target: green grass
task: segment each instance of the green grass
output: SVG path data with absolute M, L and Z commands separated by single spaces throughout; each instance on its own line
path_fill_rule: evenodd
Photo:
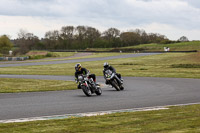
M 107 60 L 110 64 L 114 66 L 118 72 L 122 74 L 122 76 L 147 77 L 166 77 L 187 78 L 200 78 L 200 69 L 198 68 L 173 68 L 172 65 L 181 64 L 194 64 L 199 65 L 200 63 L 200 53 L 165 53 L 163 54 L 155 55 L 132 58 L 120 59 Z M 74 75 L 74 65 L 77 63 L 69 63 L 65 64 L 44 65 L 40 66 L 26 66 L 16 67 L 0 68 L 0 74 L 23 74 L 44 75 Z M 97 75 L 101 76 L 103 75 L 102 71 L 103 67 L 103 63 L 106 61 L 94 61 L 92 62 L 83 62 L 81 63 L 83 67 L 85 67 L 91 71 L 91 73 L 95 73 Z
M 142 48 L 146 50 L 144 51 L 164 51 L 164 47 L 169 47 L 170 49 L 170 51 L 187 51 L 196 50 L 200 51 L 200 41 L 194 41 L 190 42 L 183 42 L 179 43 L 165 44 L 143 44 L 135 46 L 127 47 L 123 47 L 125 48 L 129 48 L 127 49 L 134 48 Z
M 39 59 L 48 58 L 63 57 L 67 57 L 72 56 L 77 53 L 73 52 L 52 52 L 42 51 L 33 51 L 31 52 L 35 52 L 35 54 L 31 55 L 29 55 L 29 58 L 32 59 Z M 44 55 L 40 55 L 40 53 L 45 53 L 46 52 L 46 54 Z M 39 53 L 38 55 L 37 52 Z
M 54 55 L 57 55 L 53 57 L 49 58 L 46 58 L 42 60 L 43 61 L 57 61 L 66 60 L 77 59 L 90 58 L 105 57 L 113 56 L 122 55 L 129 54 L 127 53 L 118 53 L 120 52 L 116 53 L 118 52 L 108 53 L 93 53 L 90 55 L 79 57 L 69 57 L 74 55 L 77 53 L 73 52 L 68 52 L 70 53 L 66 52 L 53 52 Z M 68 57 L 70 58 L 64 59 L 55 59 L 55 57 L 57 58 L 58 57 Z M 29 61 L 27 62 L 40 62 L 42 61 L 40 60 L 31 60 Z M 38 58 L 38 59 L 42 59 L 43 58 Z M 38 56 L 40 57 L 40 55 Z M 19 61 L 18 63 L 20 63 Z
M 38 121 L 18 123 L 0 124 L 0 132 L 5 133 L 78 133 L 82 132 L 93 133 L 130 133 L 134 132 L 141 133 L 194 133 L 200 132 L 200 105 L 191 105 L 189 106 L 179 106 L 169 107 L 171 108 L 166 110 L 150 111 L 144 111 L 140 112 L 118 113 L 108 115 L 87 117 L 72 118 L 57 120 Z
M 144 44 L 133 46 L 126 47 L 122 47 L 118 48 L 118 50 L 123 49 L 121 50 L 126 50 L 130 51 L 132 48 L 132 51 L 137 51 L 137 49 L 142 49 L 146 51 L 164 51 L 164 47 L 169 47 L 170 49 L 170 51 L 189 51 L 196 50 L 200 51 L 200 41 L 193 41 L 189 42 L 182 42 L 178 43 L 166 44 L 154 44 L 156 43 L 150 44 Z M 115 48 L 106 48 L 102 49 L 104 48 L 98 49 L 99 48 L 95 49 L 91 49 L 91 50 L 98 51 L 111 51 Z
M 175 64 L 171 66 L 173 67 L 171 68 L 200 68 L 200 64 Z
M 0 93 L 9 93 L 24 92 L 28 92 L 45 91 L 53 91 L 64 90 L 68 90 L 77 89 L 76 86 L 75 82 L 70 81 L 66 81 L 50 80 L 45 80 L 27 79 L 20 79 L 4 78 L 0 78 Z
M 72 56 L 76 54 L 76 52 L 49 52 L 52 53 L 54 55 L 56 56 L 54 57 L 67 57 Z

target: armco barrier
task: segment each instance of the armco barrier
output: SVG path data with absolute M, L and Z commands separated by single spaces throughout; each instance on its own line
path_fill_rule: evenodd
M 29 59 L 29 57 L 0 57 L 0 61 L 21 61 Z

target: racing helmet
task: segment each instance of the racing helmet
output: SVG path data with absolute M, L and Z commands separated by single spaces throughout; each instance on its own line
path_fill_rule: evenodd
M 109 66 L 109 65 L 106 61 L 104 64 L 104 68 L 108 68 Z
M 78 71 L 82 70 L 81 69 L 81 64 L 79 63 L 78 62 L 75 66 L 75 70 Z

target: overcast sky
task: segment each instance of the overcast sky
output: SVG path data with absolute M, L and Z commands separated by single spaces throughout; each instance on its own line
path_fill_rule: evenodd
M 44 37 L 45 32 L 52 30 L 60 30 L 62 26 L 75 26 L 75 27 L 79 25 L 90 26 L 98 29 L 102 32 L 112 27 L 119 29 L 121 32 L 129 30 L 140 29 L 144 29 L 148 33 L 159 33 L 165 35 L 172 40 L 177 40 L 182 36 L 186 36 L 190 40 L 200 40 L 200 0 L 0 0 L 0 35 L 6 34 L 11 36 L 11 38 L 16 38 L 18 33 L 20 29 L 23 29 L 34 34 L 39 37 Z

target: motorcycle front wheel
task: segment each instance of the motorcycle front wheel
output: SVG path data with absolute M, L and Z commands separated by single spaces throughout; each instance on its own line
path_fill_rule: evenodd
M 96 95 L 101 95 L 102 94 L 102 90 L 98 85 L 96 90 L 96 92 L 95 90 Z
M 118 91 L 120 91 L 120 87 L 119 87 L 117 82 L 115 78 L 114 80 L 111 81 L 112 86 Z
M 122 85 L 121 84 L 120 90 L 124 90 L 124 86 Z

